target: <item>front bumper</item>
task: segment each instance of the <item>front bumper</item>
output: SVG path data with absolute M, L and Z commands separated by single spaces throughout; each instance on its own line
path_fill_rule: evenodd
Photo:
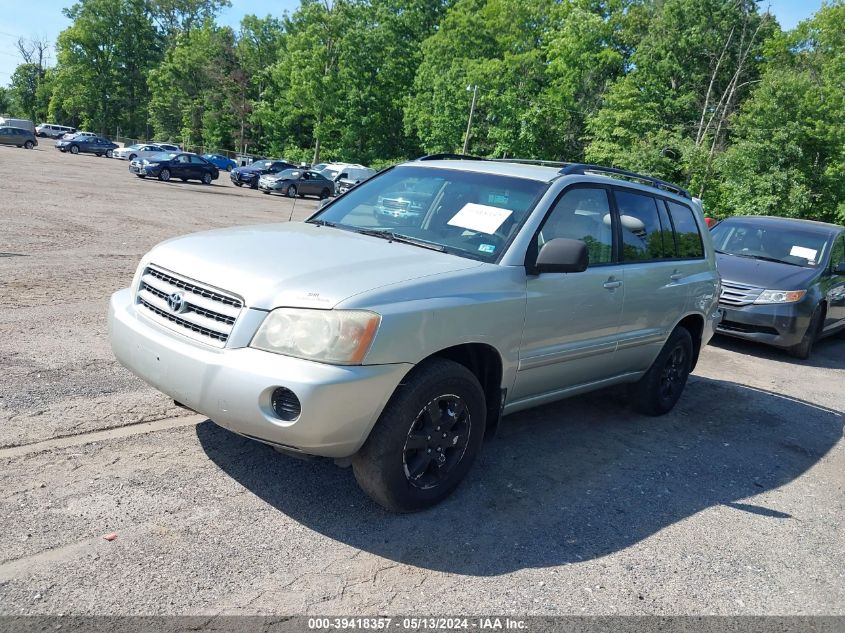
M 310 454 L 338 458 L 353 455 L 364 442 L 391 395 L 412 366 L 405 364 L 358 366 L 336 366 L 293 358 L 249 348 L 212 348 L 195 342 L 153 322 L 138 311 L 128 288 L 112 294 L 109 312 L 109 332 L 112 348 L 118 361 L 145 381 L 189 408 L 209 417 L 216 423 L 234 432 L 257 440 Z M 272 392 L 278 387 L 286 387 L 297 395 L 301 403 L 301 415 L 295 420 L 287 423 L 275 417 L 270 403 Z
M 718 307 L 723 317 L 717 326 L 717 333 L 785 348 L 800 343 L 809 326 L 812 310 L 805 302 L 788 304 L 754 304 L 743 306 L 733 306 L 720 303 Z
M 274 181 L 270 182 L 259 180 L 258 184 L 258 188 L 264 191 L 277 191 L 282 189 L 282 183 Z

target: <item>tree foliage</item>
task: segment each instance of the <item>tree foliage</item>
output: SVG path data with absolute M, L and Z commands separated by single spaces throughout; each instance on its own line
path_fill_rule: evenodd
M 377 165 L 426 152 L 461 151 L 474 91 L 477 95 L 467 151 L 483 156 L 536 158 L 597 162 L 644 171 L 689 187 L 715 215 L 763 213 L 843 221 L 845 217 L 845 0 L 833 0 L 793 31 L 785 34 L 757 0 L 302 0 L 296 11 L 280 16 L 245 16 L 238 29 L 218 25 L 217 16 L 230 0 L 79 0 L 64 12 L 73 24 L 58 36 L 56 66 L 47 68 L 39 42 L 21 42 L 22 63 L 0 96 L 0 106 L 14 114 L 142 138 L 169 138 L 198 147 L 244 151 L 299 160 L 341 159 Z

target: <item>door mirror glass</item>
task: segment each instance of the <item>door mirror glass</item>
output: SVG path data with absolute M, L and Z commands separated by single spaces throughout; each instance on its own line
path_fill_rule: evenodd
M 838 275 L 845 275 L 845 261 L 838 263 L 835 267 L 834 266 L 833 272 Z
M 543 245 L 538 255 L 535 268 L 538 273 L 551 272 L 563 273 L 576 272 L 583 272 L 588 267 L 589 261 L 587 246 L 584 241 L 567 238 L 554 238 Z

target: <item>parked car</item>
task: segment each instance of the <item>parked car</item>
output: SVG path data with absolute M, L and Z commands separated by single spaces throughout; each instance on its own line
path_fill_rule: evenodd
M 235 161 L 225 156 L 218 154 L 204 154 L 203 158 L 215 165 L 218 169 L 230 172 L 238 166 Z
M 35 135 L 35 126 L 31 120 L 0 117 L 0 127 L 11 127 L 23 129 Z
M 217 167 L 200 156 L 192 153 L 168 152 L 163 152 L 141 159 L 137 158 L 130 162 L 130 172 L 135 174 L 140 178 L 153 177 L 166 182 L 173 178 L 177 178 L 183 181 L 194 180 L 199 180 L 205 184 L 210 185 L 212 181 L 218 179 L 219 173 Z
M 35 127 L 35 132 L 37 136 L 57 139 L 61 138 L 66 134 L 72 134 L 76 133 L 76 128 L 54 124 L 42 123 Z
M 258 182 L 261 175 L 280 172 L 287 169 L 297 168 L 294 164 L 281 160 L 272 160 L 267 159 L 255 161 L 248 166 L 234 168 L 230 173 L 230 179 L 236 186 L 240 187 L 246 185 L 254 189 L 258 187 Z
M 816 341 L 823 337 L 845 330 L 845 228 L 836 225 L 797 219 L 746 216 L 726 219 L 711 229 L 719 270 L 723 279 L 719 307 L 723 314 L 718 333 L 765 343 L 782 348 L 797 358 L 808 358 Z
M 95 136 L 77 135 L 69 139 L 63 139 L 56 142 L 56 148 L 63 152 L 69 152 L 73 154 L 86 153 L 92 153 L 99 157 L 104 155 L 111 158 L 114 151 L 118 146 L 107 138 Z
M 334 183 L 315 171 L 296 169 L 288 169 L 276 174 L 268 174 L 260 176 L 258 187 L 266 194 L 273 192 L 282 193 L 292 198 L 298 196 L 303 197 L 307 195 L 317 196 L 321 199 L 327 199 L 334 194 Z
M 165 151 L 181 152 L 183 151 L 181 147 L 172 143 L 155 141 L 152 143 L 160 147 Z
M 338 172 L 332 179 L 335 183 L 335 194 L 340 195 L 360 183 L 375 175 L 376 171 L 370 168 L 358 165 L 350 165 Z
M 160 146 L 152 144 L 138 143 L 114 150 L 112 156 L 117 159 L 133 161 L 138 156 L 144 157 L 144 156 L 165 151 L 165 149 Z
M 5 145 L 13 145 L 27 149 L 32 149 L 38 145 L 37 139 L 33 133 L 26 129 L 8 126 L 2 126 L 0 129 L 0 144 Z
M 75 138 L 81 139 L 84 138 L 93 138 L 99 136 L 93 132 L 81 131 L 77 131 L 75 132 L 70 132 L 66 133 L 62 136 L 60 140 L 67 140 Z
M 118 360 L 151 385 L 234 432 L 286 451 L 350 460 L 358 484 L 379 503 L 394 511 L 414 511 L 440 502 L 459 484 L 500 416 L 608 385 L 630 383 L 630 402 L 639 410 L 656 416 L 668 412 L 679 399 L 690 372 L 716 327 L 719 282 L 712 245 L 700 208 L 684 189 L 642 175 L 586 165 L 555 167 L 432 156 L 388 169 L 328 204 L 306 221 L 218 230 L 167 240 L 142 257 L 133 285 L 111 296 L 109 319 L 111 345 Z M 386 192 L 435 192 L 415 224 L 400 228 L 383 224 L 374 207 Z

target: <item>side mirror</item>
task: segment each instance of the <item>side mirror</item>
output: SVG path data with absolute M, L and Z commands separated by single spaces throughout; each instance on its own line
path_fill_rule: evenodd
M 834 274 L 841 275 L 845 275 L 845 262 L 840 262 L 835 266 L 833 270 Z
M 561 273 L 582 272 L 587 268 L 589 261 L 587 246 L 583 241 L 566 238 L 555 238 L 545 243 L 538 254 L 535 267 L 536 273 L 553 272 Z

